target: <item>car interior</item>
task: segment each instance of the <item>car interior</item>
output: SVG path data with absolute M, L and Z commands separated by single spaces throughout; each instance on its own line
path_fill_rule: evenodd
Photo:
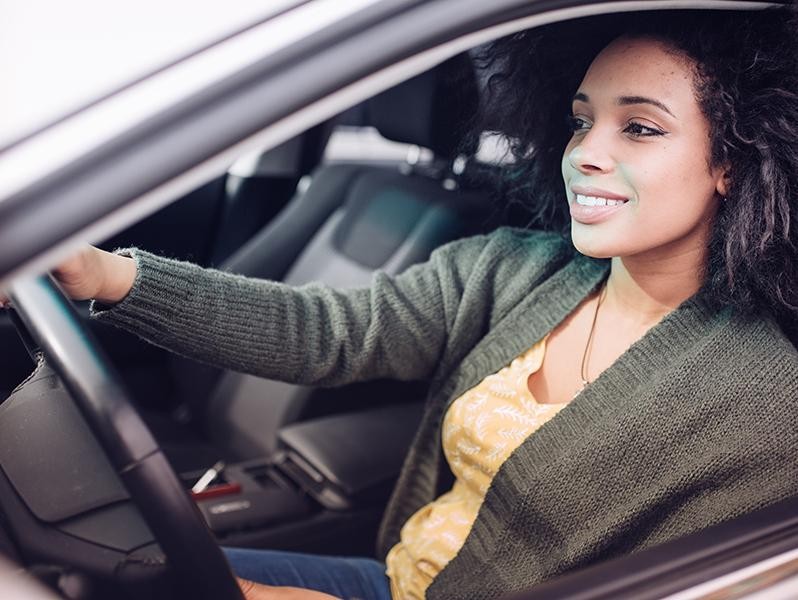
M 266 152 L 237 161 L 225 174 L 102 244 L 107 250 L 131 246 L 239 274 L 301 285 L 315 280 L 337 287 L 366 286 L 375 270 L 396 273 L 427 258 L 433 249 L 449 241 L 493 228 L 502 216 L 483 182 L 491 166 L 475 162 L 478 141 L 465 127 L 480 105 L 480 85 L 473 58 L 465 52 Z M 90 321 L 88 303 L 78 303 L 81 317 L 96 336 L 132 394 L 136 408 L 188 489 L 214 466 L 215 479 L 194 497 L 205 519 L 221 545 L 289 549 L 345 555 L 372 555 L 379 520 L 421 415 L 424 385 L 378 380 L 334 389 L 314 389 L 218 369 L 158 349 L 127 333 Z M 106 519 L 120 519 L 119 490 L 57 508 L 55 495 L 43 503 L 37 482 L 46 475 L 6 444 L 6 459 L 20 466 L 13 484 L 24 507 L 53 528 L 43 529 L 31 519 L 25 536 L 36 553 L 52 543 L 55 532 L 89 546 L 129 551 L 145 546 L 146 530 L 133 516 L 123 540 L 102 526 Z M 41 382 L 46 366 L 29 376 L 35 343 L 22 344 L 9 314 L 1 314 L 0 336 L 11 357 L 1 375 L 0 394 L 11 397 L 0 407 L 6 424 L 35 413 L 38 423 L 46 420 L 26 398 Z M 377 131 L 383 140 L 401 144 L 401 160 L 394 151 L 383 158 L 369 148 L 356 159 L 324 150 L 331 138 L 359 131 Z M 90 457 L 97 447 L 67 448 L 68 420 L 77 428 L 79 419 L 58 414 L 67 463 L 87 461 L 102 470 Z M 100 568 L 87 557 L 84 566 L 90 571 Z M 4 548 L 14 557 L 11 541 Z
M 505 224 L 528 225 L 531 217 L 521 208 L 500 205 L 491 186 L 508 157 L 499 150 L 486 157 L 486 140 L 469 127 L 482 101 L 485 76 L 471 52 L 456 56 L 267 151 L 243 157 L 224 173 L 100 245 L 109 250 L 130 246 L 224 271 L 300 285 L 316 281 L 338 287 L 366 286 L 377 269 L 394 274 L 424 260 L 441 244 Z M 130 393 L 136 409 L 220 545 L 291 550 L 338 555 L 373 556 L 378 523 L 420 419 L 425 390 L 424 384 L 376 381 L 336 388 L 310 388 L 220 369 L 173 354 L 90 319 L 88 302 L 79 302 L 76 309 Z M 0 311 L 0 343 L 5 361 L 0 374 L 0 518 L 0 555 L 29 566 L 28 571 L 67 597 L 172 597 L 164 555 L 65 389 L 13 311 Z M 660 549 L 654 558 L 616 564 L 616 588 L 607 587 L 605 598 L 649 598 L 630 573 L 644 573 L 651 564 L 720 563 L 718 557 L 742 534 L 751 546 L 764 548 L 763 527 L 796 535 L 795 502 L 718 532 L 710 548 L 697 535 L 690 545 L 696 553 L 685 553 L 683 544 Z M 606 572 L 587 571 L 561 586 L 542 587 L 537 597 L 562 597 L 607 581 Z M 365 131 L 381 145 L 337 151 Z M 58 564 L 56 557 L 75 557 L 70 566 Z

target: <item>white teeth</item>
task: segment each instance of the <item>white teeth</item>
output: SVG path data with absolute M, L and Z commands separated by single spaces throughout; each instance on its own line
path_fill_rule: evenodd
M 576 203 L 585 206 L 614 206 L 624 204 L 627 200 L 616 200 L 593 196 L 588 196 L 580 194 L 576 194 Z

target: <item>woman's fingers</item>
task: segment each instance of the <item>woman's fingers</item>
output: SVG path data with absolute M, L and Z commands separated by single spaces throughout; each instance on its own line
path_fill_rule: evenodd
M 66 294 L 71 298 L 77 300 L 96 299 L 106 304 L 113 304 L 123 299 L 133 286 L 137 271 L 136 263 L 132 258 L 115 254 L 87 245 L 76 254 L 64 261 L 52 270 L 52 274 Z M 0 290 L 0 306 L 7 308 L 9 304 L 9 297 Z
M 258 596 L 259 592 L 256 588 L 256 584 L 252 581 L 240 578 L 237 578 L 238 583 L 243 593 L 246 600 L 256 600 L 262 596 Z
M 240 587 L 246 599 L 247 600 L 341 600 L 334 596 L 316 591 L 292 587 L 280 587 L 270 586 L 253 582 L 242 578 L 237 578 Z
M 102 269 L 96 254 L 101 251 L 91 246 L 87 246 L 78 253 L 62 263 L 52 271 L 54 277 L 65 291 L 71 298 L 80 300 L 94 297 L 101 288 L 101 283 L 103 276 Z M 9 308 L 10 300 L 6 293 L 0 290 L 0 307 Z
M 87 246 L 80 251 L 59 265 L 52 271 L 53 275 L 67 294 L 73 299 L 82 300 L 96 297 L 102 288 L 105 277 L 102 259 L 102 251 L 91 246 Z

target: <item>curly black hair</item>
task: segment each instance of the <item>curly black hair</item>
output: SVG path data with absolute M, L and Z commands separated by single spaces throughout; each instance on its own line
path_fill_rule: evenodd
M 483 128 L 499 131 L 507 136 L 515 162 L 502 176 L 501 196 L 526 207 L 530 224 L 566 232 L 570 221 L 559 162 L 571 134 L 566 124 L 572 98 L 592 59 L 608 43 L 621 35 L 655 38 L 690 59 L 695 69 L 695 94 L 710 125 L 710 166 L 727 166 L 730 178 L 726 200 L 722 203 L 713 226 L 703 291 L 719 306 L 733 306 L 746 311 L 770 311 L 784 324 L 798 323 L 798 94 L 798 25 L 792 6 L 754 11 L 663 11 L 600 16 L 558 23 L 506 37 L 491 44 L 479 59 L 490 75 Z

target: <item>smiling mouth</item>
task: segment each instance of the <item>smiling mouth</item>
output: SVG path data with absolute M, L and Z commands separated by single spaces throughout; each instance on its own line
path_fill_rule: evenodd
M 582 206 L 615 206 L 625 204 L 629 199 L 610 199 L 597 196 L 591 196 L 580 194 L 575 194 L 575 202 Z
M 570 204 L 569 212 L 573 220 L 584 225 L 591 225 L 598 224 L 611 219 L 617 214 L 624 212 L 623 206 L 629 202 L 629 198 L 624 198 L 613 194 L 614 198 L 609 198 L 602 196 L 597 196 L 580 193 L 575 193 L 575 201 Z

